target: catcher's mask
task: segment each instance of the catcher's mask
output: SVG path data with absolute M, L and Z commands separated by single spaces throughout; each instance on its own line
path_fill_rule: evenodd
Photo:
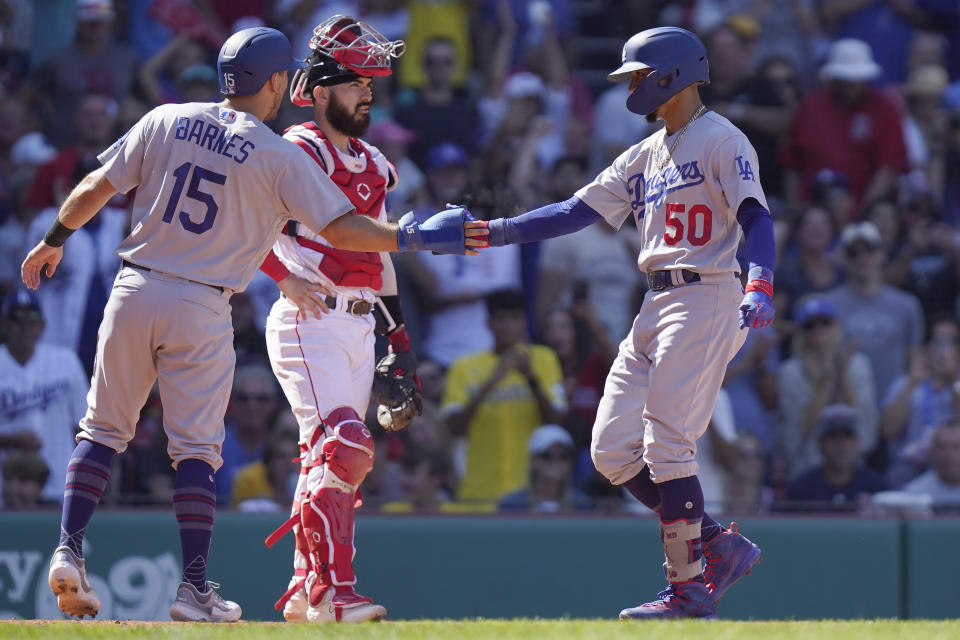
M 652 69 L 627 99 L 627 106 L 630 111 L 642 115 L 653 113 L 662 104 L 691 84 L 709 84 L 709 72 L 706 49 L 699 39 L 692 32 L 676 27 L 658 27 L 637 33 L 624 44 L 622 55 L 622 65 L 607 76 L 611 82 L 629 81 L 636 70 Z
M 372 27 L 349 16 L 334 15 L 316 27 L 309 43 L 312 52 L 305 61 L 309 68 L 296 72 L 290 86 L 290 99 L 295 106 L 308 106 L 312 105 L 311 92 L 316 85 L 329 86 L 354 80 L 359 77 L 387 76 L 392 73 L 391 64 L 393 59 L 402 55 L 406 46 L 403 40 L 389 41 Z

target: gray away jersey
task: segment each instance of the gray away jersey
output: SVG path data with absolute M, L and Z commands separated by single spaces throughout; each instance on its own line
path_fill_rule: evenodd
M 248 113 L 228 109 L 211 102 L 161 106 L 152 110 L 100 156 L 107 180 L 122 193 L 136 187 L 130 232 L 117 249 L 118 256 L 133 263 L 190 280 L 240 291 L 248 285 L 286 221 L 292 217 L 318 233 L 332 220 L 354 209 L 351 203 L 316 163 L 303 162 L 302 151 Z
M 637 265 L 644 272 L 672 268 L 686 268 L 705 274 L 740 271 L 736 253 L 742 231 L 735 217 L 739 206 L 746 198 L 754 198 L 767 209 L 767 203 L 760 184 L 756 153 L 744 134 L 725 118 L 712 111 L 707 111 L 689 126 L 670 159 L 661 169 L 657 160 L 666 158 L 666 152 L 679 133 L 665 137 L 665 129 L 660 130 L 623 153 L 591 183 L 574 194 L 599 213 L 609 223 L 619 229 L 629 213 L 634 215 L 642 243 Z

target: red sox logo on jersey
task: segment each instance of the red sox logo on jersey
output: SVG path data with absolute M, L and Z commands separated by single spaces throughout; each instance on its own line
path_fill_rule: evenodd
M 696 186 L 703 183 L 705 178 L 698 165 L 698 161 L 694 160 L 679 166 L 670 166 L 647 181 L 641 172 L 629 177 L 627 181 L 628 191 L 633 197 L 631 201 L 631 207 L 633 211 L 638 212 L 638 217 L 643 218 L 647 204 L 652 204 L 654 208 L 660 208 L 668 194 L 686 188 Z
M 366 183 L 361 182 L 357 184 L 356 190 L 359 197 L 360 197 L 366 202 L 369 198 L 371 194 L 371 187 Z

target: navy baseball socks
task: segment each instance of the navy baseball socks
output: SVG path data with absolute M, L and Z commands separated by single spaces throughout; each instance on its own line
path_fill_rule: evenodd
M 660 514 L 661 539 L 664 545 L 666 560 L 663 571 L 671 584 L 659 593 L 655 601 L 622 610 L 620 619 L 655 619 L 685 617 L 714 618 L 715 605 L 730 586 L 750 572 L 753 565 L 760 561 L 761 553 L 758 547 L 738 533 L 735 522 L 726 530 L 704 512 L 702 490 L 696 476 L 656 484 L 650 479 L 649 468 L 645 467 L 642 472 L 626 483 L 625 487 L 641 502 Z M 706 568 L 702 569 L 701 556 L 706 560 Z
M 180 533 L 183 568 L 183 580 L 179 586 L 175 600 L 170 610 L 171 619 L 182 621 L 234 622 L 240 619 L 242 612 L 237 603 L 223 599 L 214 589 L 219 588 L 219 584 L 207 581 L 206 569 L 213 529 L 216 505 L 216 493 L 213 468 L 206 462 L 198 459 L 187 459 L 179 462 L 176 471 L 173 505 Z
M 58 606 L 64 614 L 81 618 L 85 615 L 96 616 L 100 608 L 99 598 L 87 581 L 82 553 L 82 543 L 85 530 L 104 492 L 110 476 L 110 465 L 115 453 L 113 449 L 84 439 L 77 444 L 68 465 L 64 491 L 64 499 L 59 543 L 51 558 L 48 575 L 49 586 L 58 600 Z

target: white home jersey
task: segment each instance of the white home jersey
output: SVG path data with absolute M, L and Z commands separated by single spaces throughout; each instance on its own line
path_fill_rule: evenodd
M 578 190 L 575 195 L 599 213 L 608 223 L 619 228 L 631 212 L 635 216 L 642 244 L 637 264 L 642 272 L 681 268 L 704 274 L 740 271 L 735 255 L 742 232 L 736 218 L 738 206 L 747 198 L 754 198 L 767 209 L 767 203 L 760 184 L 756 153 L 744 134 L 725 118 L 707 110 L 681 133 L 682 129 L 670 136 L 662 129 L 624 152 L 591 183 Z M 683 135 L 670 157 L 667 150 Z
M 333 179 L 333 183 L 356 205 L 355 215 L 364 215 L 383 222 L 389 221 L 385 203 L 385 194 L 397 187 L 398 179 L 396 170 L 379 149 L 358 138 L 351 138 L 351 149 L 355 149 L 360 153 L 345 153 L 325 140 L 314 123 L 290 127 L 284 134 L 284 138 L 300 147 L 314 162 L 309 162 L 301 157 L 301 162 L 314 165 Z M 288 270 L 300 277 L 312 282 L 320 283 L 338 292 L 363 297 L 356 289 L 365 289 L 374 294 L 379 290 L 373 287 L 337 286 L 319 266 L 324 255 L 288 234 L 281 234 L 273 247 L 273 251 Z M 334 249 L 324 237 L 299 224 L 296 229 L 296 236 L 323 247 L 326 254 L 349 256 L 358 253 Z M 389 253 L 380 255 L 383 264 L 390 260 Z
M 236 291 L 244 289 L 288 219 L 295 218 L 316 232 L 322 230 L 330 221 L 354 209 L 352 204 L 315 163 L 303 162 L 301 149 L 278 136 L 254 116 L 209 102 L 165 105 L 153 109 L 99 157 L 108 180 L 122 193 L 137 187 L 129 235 L 116 252 L 123 259 L 152 270 Z

